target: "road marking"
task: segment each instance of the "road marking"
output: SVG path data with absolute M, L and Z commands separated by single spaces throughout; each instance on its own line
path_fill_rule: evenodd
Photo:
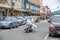
M 53 40 L 59 40 L 57 39 L 50 39 Z
M 49 33 L 45 36 L 44 40 L 46 40 L 49 34 Z

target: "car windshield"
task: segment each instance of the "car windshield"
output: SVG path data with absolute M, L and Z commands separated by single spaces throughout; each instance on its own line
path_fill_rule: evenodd
M 4 18 L 4 21 L 8 21 L 17 20 L 13 17 L 8 17 Z
M 6 21 L 11 21 L 12 19 L 13 18 L 7 17 L 3 20 Z
M 60 18 L 54 18 L 50 21 L 52 22 L 56 22 L 60 23 Z
M 10 22 L 11 18 L 9 17 L 3 17 L 0 21 L 8 21 L 9 20 Z

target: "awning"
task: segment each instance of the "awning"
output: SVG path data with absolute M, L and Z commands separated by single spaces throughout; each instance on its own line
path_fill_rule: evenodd
M 26 10 L 26 12 L 31 12 L 31 10 Z
M 26 12 L 26 10 L 22 9 L 18 9 L 15 7 L 14 6 L 14 10 L 19 11 Z
M 26 12 L 26 10 L 22 9 L 19 10 L 22 11 Z
M 2 4 L 0 4 L 0 7 L 11 8 L 10 6 Z
M 25 12 L 27 11 L 22 9 L 20 10 L 14 9 L 14 12 Z

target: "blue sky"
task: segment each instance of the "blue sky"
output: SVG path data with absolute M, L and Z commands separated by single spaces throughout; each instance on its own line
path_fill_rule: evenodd
M 43 4 L 44 6 L 47 5 L 48 5 L 48 6 L 52 12 L 58 10 L 57 6 L 60 6 L 60 0 L 43 0 Z M 59 9 L 60 9 L 60 8 L 59 7 Z

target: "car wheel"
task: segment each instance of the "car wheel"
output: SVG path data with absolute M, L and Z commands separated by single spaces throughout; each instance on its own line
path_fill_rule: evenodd
M 15 27 L 18 28 L 18 26 Z
M 19 26 L 19 23 L 17 23 L 16 28 L 20 27 Z
M 29 33 L 29 29 L 28 30 L 27 28 L 26 33 Z
M 32 32 L 32 30 L 29 30 L 29 32 Z
M 20 22 L 19 26 L 23 25 L 21 24 Z
M 13 24 L 10 24 L 9 28 L 11 29 L 13 26 Z
M 12 26 L 13 25 L 9 26 L 9 29 L 13 28 L 12 27 Z

